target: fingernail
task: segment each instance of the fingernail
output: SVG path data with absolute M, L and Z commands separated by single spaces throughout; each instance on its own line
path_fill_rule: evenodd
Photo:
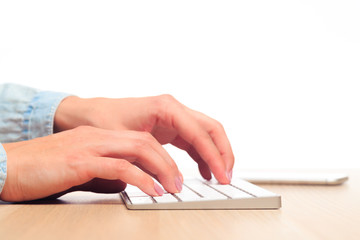
M 181 177 L 177 177 L 175 181 L 175 184 L 179 192 L 181 192 L 182 188 L 182 181 Z
M 229 181 L 231 182 L 233 171 L 234 170 L 231 170 L 227 172 L 226 175 Z
M 181 182 L 183 183 L 184 182 L 183 175 L 180 173 Z
M 161 196 L 164 194 L 164 190 L 156 183 L 154 181 L 154 188 L 158 195 Z

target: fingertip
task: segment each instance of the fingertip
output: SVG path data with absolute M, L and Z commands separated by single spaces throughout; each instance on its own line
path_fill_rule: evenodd
M 162 196 L 164 194 L 164 190 L 155 182 L 154 183 L 154 189 L 158 196 Z
M 233 170 L 231 168 L 231 170 L 226 172 L 226 175 L 230 183 L 232 179 Z
M 214 174 L 215 177 L 219 183 L 224 185 L 229 184 L 231 183 L 232 173 L 230 172 L 224 172 L 220 173 Z
M 179 170 L 179 174 L 182 184 L 184 181 L 184 179 L 182 174 Z
M 182 180 L 180 176 L 175 179 L 175 184 L 178 191 L 179 192 L 183 191 L 182 190 L 183 181 Z

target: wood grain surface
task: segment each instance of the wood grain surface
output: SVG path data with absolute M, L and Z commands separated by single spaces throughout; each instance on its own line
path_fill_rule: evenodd
M 119 239 L 164 239 L 168 240 L 179 239 L 318 239 L 360 239 L 360 169 L 354 170 L 341 170 L 349 174 L 349 181 L 339 186 L 309 186 L 287 185 L 261 185 L 265 188 L 282 195 L 282 206 L 281 210 L 152 210 L 142 211 L 127 210 L 117 193 L 109 195 L 80 192 L 70 193 L 57 200 L 16 204 L 0 203 L 0 240 L 25 239 Z

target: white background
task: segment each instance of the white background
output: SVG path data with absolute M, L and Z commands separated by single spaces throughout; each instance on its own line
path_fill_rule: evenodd
M 227 130 L 237 160 L 236 168 L 345 168 L 360 167 L 360 1 L 303 0 L 295 1 L 264 0 L 254 1 L 169 1 L 99 1 L 80 0 L 52 1 L 10 1 L 0 0 L 0 82 L 11 82 L 24 84 L 43 89 L 69 92 L 84 97 L 102 96 L 113 97 L 145 96 L 169 93 L 188 106 L 201 111 L 221 121 Z M 185 156 L 171 151 L 182 167 L 192 166 L 189 161 L 182 161 Z

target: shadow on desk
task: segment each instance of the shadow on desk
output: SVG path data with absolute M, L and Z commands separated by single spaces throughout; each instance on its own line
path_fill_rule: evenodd
M 73 192 L 66 194 L 62 196 L 57 199 L 43 199 L 31 201 L 12 203 L 11 203 L 0 201 L 0 204 L 15 205 L 49 205 L 54 204 L 52 205 L 65 204 L 123 204 L 123 203 L 119 195 L 120 194 L 102 194 L 89 192 L 85 192 L 77 191 L 78 192 Z

